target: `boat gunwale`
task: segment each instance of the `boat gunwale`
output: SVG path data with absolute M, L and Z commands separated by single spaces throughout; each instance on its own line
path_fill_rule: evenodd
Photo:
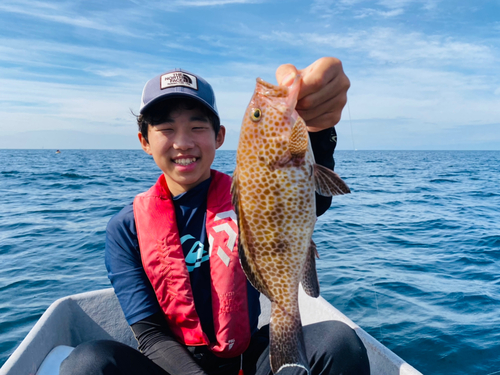
M 111 339 L 119 341 L 137 349 L 137 343 L 126 321 L 118 301 L 112 288 L 107 288 L 68 296 L 58 299 L 50 305 L 25 338 L 8 359 L 0 370 L 0 375 L 26 375 L 35 374 L 44 359 L 53 348 L 59 345 L 75 346 L 82 342 L 88 341 L 92 339 Z M 324 299 L 320 296 L 316 299 L 309 296 L 300 287 L 299 296 L 299 303 L 303 325 L 329 320 L 339 320 L 353 328 L 366 347 L 370 363 L 372 375 L 423 375 L 370 335 Z M 270 312 L 270 303 L 265 296 L 261 295 L 262 312 L 259 321 L 259 327 L 269 322 Z M 64 328 L 55 330 L 50 328 L 55 326 Z M 72 323 L 77 323 L 74 330 Z M 46 346 L 47 341 L 52 344 Z

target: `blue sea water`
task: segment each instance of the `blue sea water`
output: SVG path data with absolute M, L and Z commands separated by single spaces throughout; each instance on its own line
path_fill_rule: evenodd
M 398 355 L 425 374 L 500 374 L 500 151 L 339 151 L 335 153 L 337 171 L 350 186 L 352 194 L 334 198 L 332 206 L 317 222 L 314 238 L 321 257 L 317 265 L 323 297 Z M 109 287 L 103 257 L 106 224 L 111 216 L 154 183 L 160 172 L 151 158 L 141 151 L 117 150 L 63 150 L 59 155 L 52 150 L 0 150 L 0 366 L 4 363 L 52 301 L 67 295 Z M 214 167 L 230 175 L 235 166 L 235 151 L 218 151 Z

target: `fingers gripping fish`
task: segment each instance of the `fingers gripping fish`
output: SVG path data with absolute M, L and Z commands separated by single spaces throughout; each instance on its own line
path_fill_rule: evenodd
M 243 269 L 253 286 L 271 300 L 270 346 L 271 369 L 275 373 L 285 366 L 299 366 L 309 370 L 304 344 L 298 302 L 298 288 L 301 281 L 306 293 L 314 297 L 319 296 L 319 285 L 315 264 L 316 248 L 311 239 L 316 219 L 315 210 L 315 192 L 327 196 L 350 193 L 349 188 L 334 172 L 315 163 L 305 123 L 295 110 L 302 77 L 297 74 L 291 87 L 276 86 L 259 79 L 243 120 L 237 154 L 237 164 L 233 177 L 232 191 L 233 203 L 237 211 L 239 227 L 239 254 Z

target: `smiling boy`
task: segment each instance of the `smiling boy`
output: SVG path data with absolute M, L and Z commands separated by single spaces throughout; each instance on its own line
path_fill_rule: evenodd
M 217 134 L 211 120 L 203 110 L 191 98 L 183 101 L 172 99 L 175 110 L 170 111 L 158 124 L 151 125 L 151 120 L 139 120 L 148 122 L 147 134 L 139 133 L 139 137 L 143 150 L 153 157 L 159 168 L 163 171 L 167 184 L 172 195 L 176 196 L 189 190 L 210 177 L 210 168 L 215 156 L 215 152 L 223 143 L 225 135 L 225 128 L 219 126 Z M 161 109 L 161 103 L 159 108 L 151 108 L 153 113 Z M 148 117 L 143 115 L 143 119 Z
M 127 320 L 138 342 L 140 352 L 117 342 L 103 340 L 82 344 L 61 365 L 61 374 L 222 374 L 235 375 L 242 369 L 245 375 L 270 374 L 268 326 L 257 328 L 260 311 L 259 294 L 246 280 L 239 264 L 238 251 L 231 251 L 225 260 L 215 252 L 209 253 L 214 244 L 237 249 L 237 243 L 231 243 L 231 231 L 238 231 L 232 222 L 235 217 L 230 195 L 230 177 L 210 169 L 217 149 L 224 143 L 225 129 L 221 124 L 212 88 L 203 78 L 186 71 L 178 69 L 161 74 L 147 82 L 142 94 L 138 136 L 144 151 L 152 156 L 163 173 L 152 188 L 136 197 L 133 204 L 127 206 L 109 221 L 107 231 L 105 260 L 109 277 Z M 336 138 L 333 126 L 338 122 L 349 85 L 339 61 L 332 58 L 322 58 L 301 71 L 303 84 L 297 108 L 310 127 L 310 138 L 317 163 L 333 168 L 333 153 Z M 304 327 L 304 337 L 311 369 L 314 374 L 369 374 L 369 366 L 365 348 L 353 330 L 339 322 L 324 322 Z M 277 71 L 278 82 L 286 85 L 288 77 L 298 71 L 292 65 L 282 65 Z M 214 229 L 216 223 L 226 223 L 229 236 L 218 239 Z M 317 215 L 323 213 L 330 205 L 330 198 L 317 199 Z M 279 373 L 304 374 L 304 368 L 290 366 Z M 231 301 L 231 309 L 223 306 L 228 297 Z

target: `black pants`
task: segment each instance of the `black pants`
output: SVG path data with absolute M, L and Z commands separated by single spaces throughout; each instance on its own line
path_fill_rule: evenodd
M 303 327 L 305 345 L 311 371 L 311 375 L 365 375 L 370 373 L 368 359 L 365 347 L 354 331 L 346 325 L 338 321 L 326 321 Z M 99 340 L 85 343 L 78 346 L 62 364 L 60 375 L 135 375 L 146 374 L 157 375 L 164 375 L 169 374 L 140 352 L 128 346 L 115 341 L 105 340 Z M 269 361 L 269 348 L 266 340 L 259 340 L 258 333 L 253 339 L 248 349 L 243 355 L 243 367 L 244 375 L 268 375 L 272 374 Z M 241 364 L 240 357 L 229 359 L 220 359 L 209 353 L 196 353 L 196 348 L 191 348 L 194 359 L 202 369 L 201 373 L 212 375 L 237 375 Z M 280 371 L 280 375 L 305 375 L 306 371 L 298 367 L 286 367 Z M 200 375 L 198 371 L 191 366 L 187 366 L 182 372 L 170 375 Z M 261 337 L 265 337 L 268 326 L 261 328 Z

